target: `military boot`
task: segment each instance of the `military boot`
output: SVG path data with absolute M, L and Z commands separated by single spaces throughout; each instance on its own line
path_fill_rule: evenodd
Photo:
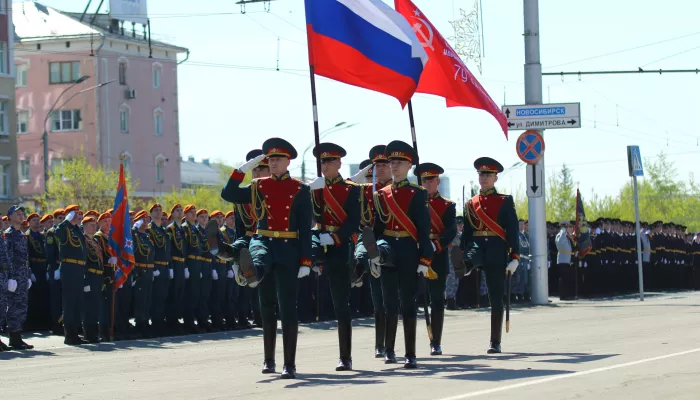
M 340 356 L 336 371 L 351 371 L 352 369 L 351 347 L 352 343 L 352 324 L 348 321 L 343 322 L 338 322 L 338 332 Z
M 275 352 L 277 332 L 277 325 L 276 321 L 266 323 L 263 327 L 264 353 L 264 363 L 262 371 L 263 374 L 268 374 L 275 373 L 276 368 L 275 359 Z
M 396 359 L 395 348 L 395 343 L 398 324 L 398 314 L 392 315 L 387 313 L 386 318 L 385 343 L 386 347 L 385 358 L 385 364 L 394 364 L 398 361 Z
M 441 340 L 443 330 L 444 322 L 444 310 L 440 309 L 433 309 L 431 315 L 432 329 L 433 339 L 430 345 L 431 349 L 431 356 L 442 355 Z
M 383 312 L 375 313 L 375 358 L 384 358 L 386 351 L 385 343 L 386 321 L 386 314 Z
M 34 346 L 28 344 L 23 341 L 20 330 L 16 332 L 11 332 L 9 335 L 9 346 L 14 350 L 30 350 L 34 348 Z
M 416 349 L 416 335 L 417 319 L 413 318 L 414 319 L 404 319 L 403 323 L 405 344 L 405 359 L 404 368 L 409 369 L 413 369 L 417 368 Z
M 283 371 L 281 375 L 281 379 L 296 379 L 296 367 L 295 363 L 297 340 L 298 330 L 298 326 L 295 322 L 294 324 L 282 324 L 284 353 L 284 362 Z
M 502 332 L 503 318 L 504 314 L 503 310 L 492 310 L 491 317 L 491 333 L 490 346 L 487 352 L 489 354 L 496 354 L 501 353 L 501 342 Z

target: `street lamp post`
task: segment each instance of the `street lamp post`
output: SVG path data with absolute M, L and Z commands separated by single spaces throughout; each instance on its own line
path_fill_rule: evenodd
M 80 94 L 99 88 L 115 81 L 113 80 L 98 84 L 79 91 L 75 93 L 57 107 L 58 102 L 64 94 L 77 85 L 89 79 L 91 77 L 86 75 L 79 78 L 59 95 L 54 103 L 46 115 L 43 124 L 44 129 L 43 136 L 44 170 L 44 188 L 45 192 L 48 192 L 49 169 L 49 160 L 48 153 L 49 155 L 48 134 L 47 123 L 49 118 L 56 109 L 59 109 L 75 97 Z
M 332 127 L 320 133 L 320 139 L 326 137 L 331 134 L 341 130 L 348 129 L 356 125 L 356 123 L 348 124 L 344 121 L 338 123 Z M 303 151 L 302 156 L 302 160 L 301 171 L 302 181 L 306 181 L 306 174 L 305 156 L 308 151 L 315 146 L 315 140 Z

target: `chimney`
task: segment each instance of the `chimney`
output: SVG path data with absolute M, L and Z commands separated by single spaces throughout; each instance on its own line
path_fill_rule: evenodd
M 210 166 L 210 159 L 206 158 L 202 160 L 202 163 L 205 165 Z
M 188 161 L 193 163 L 195 162 L 195 158 L 193 156 L 189 156 L 188 159 Z

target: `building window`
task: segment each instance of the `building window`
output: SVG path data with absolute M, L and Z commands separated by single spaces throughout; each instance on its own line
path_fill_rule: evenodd
M 8 103 L 5 101 L 0 101 L 0 137 L 5 137 L 9 136 L 8 125 Z
M 52 84 L 73 83 L 81 77 L 80 72 L 80 62 L 57 62 L 53 63 L 50 63 L 50 83 Z
M 27 85 L 27 81 L 28 65 L 24 64 L 16 66 L 16 87 L 26 87 Z
M 20 182 L 29 182 L 31 179 L 31 158 L 27 157 L 28 158 L 22 159 L 19 162 L 19 178 Z
M 59 177 L 64 180 L 66 179 L 63 177 L 64 173 L 64 164 L 68 161 L 67 159 L 59 158 L 52 158 L 50 164 L 51 171 L 52 175 Z
M 11 194 L 10 190 L 11 186 L 10 175 L 11 164 L 0 164 L 0 197 L 9 198 Z
M 8 47 L 6 42 L 2 41 L 0 41 L 0 73 L 4 74 L 8 74 L 8 70 L 7 55 Z
M 124 133 L 128 133 L 129 131 L 129 117 L 130 111 L 128 107 L 124 105 L 120 107 L 120 132 Z
M 156 182 L 159 183 L 163 183 L 164 181 L 164 176 L 165 162 L 164 157 L 160 156 L 156 158 Z
M 154 134 L 157 136 L 162 136 L 163 134 L 163 118 L 162 113 L 163 112 L 158 109 L 154 112 Z
M 161 83 L 161 79 L 162 67 L 159 63 L 155 63 L 152 70 L 153 72 L 153 88 L 160 88 Z
M 29 112 L 23 111 L 17 113 L 17 134 L 24 134 L 28 133 Z
M 124 60 L 119 60 L 118 64 L 118 68 L 119 84 L 122 85 L 126 85 L 127 62 Z
M 75 131 L 81 129 L 81 115 L 80 110 L 59 110 L 53 112 L 51 116 L 51 126 L 53 132 L 70 131 Z

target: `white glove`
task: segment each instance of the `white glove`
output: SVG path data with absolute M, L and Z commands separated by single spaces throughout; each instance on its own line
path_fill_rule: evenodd
M 626 260 L 625 263 L 626 265 L 629 264 L 629 260 Z
M 134 279 L 131 284 L 132 287 L 134 287 L 137 283 L 136 279 L 135 281 Z
M 91 291 L 90 288 L 90 286 L 88 285 L 86 286 L 84 286 L 84 292 L 87 293 Z
M 30 278 L 31 282 L 36 282 L 36 276 L 32 273 Z
M 323 246 L 334 246 L 335 242 L 331 235 L 327 233 L 322 233 L 319 235 L 320 243 Z
M 322 274 L 322 269 L 318 266 L 314 266 L 313 268 L 312 266 L 312 271 L 316 272 L 319 276 Z
M 32 280 L 30 279 L 28 279 L 28 288 L 27 288 L 28 290 L 31 289 L 32 284 Z
M 518 267 L 519 263 L 519 261 L 517 260 L 511 260 L 506 269 L 506 271 L 511 273 L 511 275 L 514 274 Z
M 69 221 L 72 221 L 76 213 L 75 211 L 71 211 L 66 215 L 65 219 Z
M 123 288 L 123 284 L 120 284 L 118 288 L 118 289 L 122 289 Z
M 589 267 L 588 266 L 587 262 L 584 262 L 583 267 L 585 268 Z
M 217 271 L 213 269 L 212 272 L 212 279 L 216 281 L 219 278 L 218 275 Z
M 48 282 L 50 277 L 48 272 L 46 272 L 46 279 Z
M 436 250 L 435 242 L 434 244 L 431 240 L 431 243 L 434 253 Z
M 228 270 L 227 273 L 227 278 L 230 279 L 234 278 L 234 274 L 233 270 Z
M 317 190 L 322 189 L 325 185 L 325 178 L 321 177 L 316 177 L 316 178 L 308 183 L 309 187 L 313 190 Z
M 266 155 L 262 154 L 250 160 L 237 169 L 239 170 L 238 171 L 245 174 L 253 169 L 262 161 L 266 158 Z
M 548 261 L 547 265 L 549 269 L 551 266 L 551 261 Z
M 370 163 L 364 168 L 359 171 L 354 175 L 350 177 L 350 181 L 351 180 L 356 183 L 364 183 L 364 179 L 368 170 L 373 167 L 373 163 Z
M 204 278 L 203 277 L 203 273 L 201 271 L 200 273 L 200 279 Z
M 681 265 L 684 265 L 685 264 L 685 260 L 681 260 Z
M 117 259 L 116 257 L 110 257 L 108 261 L 108 264 L 112 265 L 116 265 L 118 260 Z
M 421 264 L 418 266 L 417 273 L 424 276 L 428 273 L 429 268 L 426 266 Z
M 169 269 L 169 277 L 170 279 L 174 279 L 174 271 L 173 269 Z
M 309 267 L 305 266 L 301 266 L 299 269 L 298 276 L 298 278 L 302 278 L 307 276 L 309 275 L 311 270 Z
M 377 279 L 380 278 L 381 274 L 381 269 L 379 265 L 376 262 L 370 261 L 370 272 L 373 277 Z
M 143 225 L 144 221 L 143 219 L 142 219 L 138 221 L 134 224 L 134 228 L 138 230 Z
M 16 280 L 10 279 L 7 283 L 8 287 L 8 291 L 13 293 L 15 292 L 17 288 L 17 284 Z
M 185 279 L 189 279 L 190 275 L 189 270 L 190 269 L 186 268 L 185 267 L 184 272 Z
M 155 271 L 154 269 L 153 276 L 156 277 L 160 276 L 160 271 L 156 269 Z

